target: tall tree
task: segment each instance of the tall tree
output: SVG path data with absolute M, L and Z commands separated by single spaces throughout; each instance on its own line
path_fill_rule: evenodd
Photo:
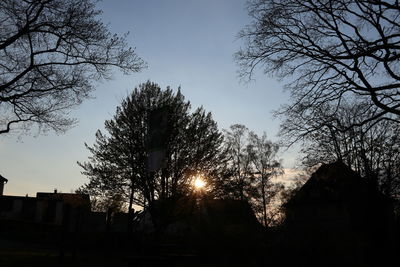
M 225 191 L 225 197 L 236 199 L 249 202 L 253 209 L 265 226 L 269 225 L 273 222 L 275 215 L 275 211 L 274 200 L 283 189 L 282 185 L 271 180 L 283 171 L 277 156 L 279 146 L 268 140 L 265 132 L 261 137 L 249 130 L 246 126 L 239 124 L 235 124 L 225 131 L 225 137 L 224 142 L 226 151 L 224 152 L 227 157 L 226 168 L 224 171 L 225 175 L 222 185 Z
M 177 196 L 183 194 L 188 194 L 195 174 L 202 173 L 205 179 L 210 179 L 218 173 L 215 169 L 221 160 L 220 148 L 222 141 L 222 136 L 217 127 L 216 123 L 212 118 L 211 113 L 206 113 L 203 108 L 198 108 L 194 112 L 190 112 L 190 103 L 185 100 L 179 89 L 175 94 L 171 88 L 163 90 L 155 83 L 147 82 L 140 85 L 122 102 L 113 118 L 105 122 L 106 135 L 99 130 L 96 135 L 96 140 L 93 146 L 86 145 L 92 155 L 87 162 L 79 163 L 83 170 L 83 174 L 88 176 L 89 182 L 81 188 L 95 195 L 109 191 L 124 195 L 126 199 L 130 199 L 130 204 L 134 203 L 141 206 L 150 205 L 157 199 Z M 151 171 L 148 164 L 150 135 L 148 123 L 152 112 L 159 109 L 167 111 L 167 135 L 165 139 L 165 167 L 159 170 Z
M 355 125 L 360 125 L 376 119 L 386 119 L 399 121 L 400 109 L 400 74 L 399 70 L 400 50 L 400 8 L 397 0 L 340 0 L 336 1 L 320 0 L 249 0 L 248 5 L 252 23 L 242 30 L 239 36 L 246 41 L 245 47 L 236 54 L 243 76 L 251 75 L 256 66 L 261 66 L 265 72 L 291 81 L 286 85 L 291 91 L 292 103 L 281 112 L 288 112 L 295 107 L 300 112 L 307 112 L 308 108 L 320 106 L 331 103 L 339 107 L 343 99 L 354 99 L 361 100 L 370 116 Z
M 93 89 L 92 81 L 111 77 L 110 72 L 113 67 L 121 70 L 126 74 L 136 72 L 144 67 L 144 63 L 126 43 L 126 35 L 120 36 L 111 34 L 106 26 L 100 20 L 101 11 L 96 9 L 94 0 L 6 0 L 0 2 L 0 135 L 9 132 L 14 124 L 28 128 L 33 124 L 39 125 L 40 129 L 49 128 L 59 132 L 65 130 L 76 121 L 68 116 L 68 110 L 80 104 L 84 99 L 88 97 Z
M 252 191 L 254 175 L 251 164 L 252 164 L 251 158 L 250 147 L 248 138 L 249 130 L 246 126 L 239 124 L 235 124 L 230 126 L 229 130 L 225 130 L 225 144 L 229 160 L 228 163 L 231 175 L 230 181 L 226 181 L 227 193 L 231 195 L 231 197 L 242 200 L 248 199 L 248 193 Z
M 279 146 L 267 139 L 266 132 L 261 137 L 251 131 L 249 136 L 250 148 L 250 155 L 253 166 L 256 172 L 255 176 L 258 184 L 257 187 L 259 191 L 259 195 L 262 201 L 256 201 L 260 204 L 256 206 L 261 206 L 262 212 L 262 220 L 265 226 L 267 226 L 272 223 L 274 216 L 268 216 L 268 205 L 273 204 L 274 197 L 282 190 L 282 185 L 277 183 L 273 183 L 271 179 L 276 176 L 283 173 L 283 170 L 280 162 L 278 161 L 277 156 Z M 274 208 L 271 206 L 270 210 Z

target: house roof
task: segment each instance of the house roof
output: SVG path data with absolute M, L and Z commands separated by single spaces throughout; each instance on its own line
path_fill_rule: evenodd
M 309 179 L 296 193 L 287 203 L 286 206 L 289 207 L 311 203 L 320 204 L 324 202 L 337 201 L 345 201 L 357 199 L 362 199 L 367 196 L 371 196 L 371 194 L 377 194 L 376 189 L 372 187 L 369 183 L 349 167 L 341 161 L 322 165 L 317 171 L 313 173 Z
M 0 176 L 0 182 L 5 183 L 9 182 L 8 181 L 8 179 L 7 179 L 1 175 Z

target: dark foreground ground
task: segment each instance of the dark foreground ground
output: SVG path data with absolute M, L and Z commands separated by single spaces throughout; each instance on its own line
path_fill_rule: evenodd
M 189 238 L 180 239 L 165 237 L 144 236 L 139 234 L 113 233 L 77 233 L 73 234 L 54 231 L 49 233 L 34 232 L 16 233 L 10 233 L 4 232 L 0 233 L 0 267 L 13 266 L 94 266 L 100 267 L 105 266 L 172 266 L 176 267 L 183 266 L 263 266 L 260 247 L 256 246 L 257 242 L 241 238 L 224 240 L 218 237 L 213 238 L 209 236 L 205 239 L 198 236 Z
M 76 246 L 60 247 L 43 244 L 36 242 L 16 240 L 0 239 L 0 266 L 106 266 L 177 266 L 261 266 L 260 262 L 256 262 L 256 257 L 247 257 L 243 252 L 229 253 L 220 248 L 220 252 L 214 251 L 202 251 L 183 246 L 179 246 L 175 244 L 147 245 L 140 247 L 133 246 L 131 249 L 110 249 L 108 245 L 102 248 L 98 246 L 91 248 Z
M 0 267 L 15 266 L 86 266 L 110 266 L 114 267 L 125 266 L 137 266 L 142 267 L 161 266 L 170 267 L 191 266 L 195 267 L 254 266 L 398 266 L 390 264 L 391 257 L 398 254 L 393 250 L 378 254 L 372 250 L 362 256 L 357 255 L 351 250 L 343 255 L 340 249 L 333 246 L 325 247 L 322 253 L 312 248 L 303 247 L 299 246 L 295 249 L 284 244 L 253 243 L 246 243 L 250 240 L 238 240 L 225 243 L 218 240 L 210 240 L 209 244 L 198 244 L 176 242 L 172 243 L 160 242 L 147 243 L 136 239 L 138 237 L 104 236 L 93 237 L 72 238 L 61 245 L 56 235 L 53 240 L 42 241 L 36 240 L 0 238 Z
M 299 230 L 277 229 L 249 231 L 250 227 L 246 227 L 246 231 L 234 228 L 227 229 L 223 235 L 220 231 L 207 231 L 189 236 L 185 235 L 180 237 L 145 235 L 138 233 L 131 234 L 123 233 L 66 233 L 57 228 L 42 230 L 13 224 L 2 225 L 0 229 L 0 267 L 15 266 L 86 266 L 97 266 L 128 267 L 132 266 L 147 267 L 156 266 L 175 267 L 186 266 L 201 267 L 250 266 L 358 266 L 398 266 L 390 262 L 394 260 L 398 262 L 398 235 L 394 236 L 391 243 L 381 239 L 364 240 L 348 234 L 336 232 L 307 233 Z

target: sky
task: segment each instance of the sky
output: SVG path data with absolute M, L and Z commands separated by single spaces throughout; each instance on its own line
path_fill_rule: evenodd
M 87 181 L 76 161 L 86 161 L 89 155 L 83 143 L 93 144 L 95 132 L 99 129 L 103 129 L 104 121 L 111 118 L 122 99 L 126 97 L 135 86 L 148 80 L 158 83 L 162 88 L 169 86 L 175 90 L 180 86 L 182 92 L 191 103 L 193 109 L 200 106 L 211 112 L 220 129 L 227 129 L 231 124 L 240 123 L 259 134 L 265 131 L 271 140 L 277 141 L 279 121 L 272 116 L 272 112 L 288 101 L 288 94 L 283 91 L 283 84 L 259 71 L 254 74 L 254 81 L 248 82 L 241 81 L 238 76 L 239 67 L 234 60 L 233 55 L 244 43 L 236 37 L 239 31 L 250 22 L 245 6 L 245 0 L 148 0 L 144 1 L 120 0 L 104 0 L 97 5 L 103 11 L 102 19 L 113 33 L 122 34 L 129 32 L 127 43 L 136 49 L 137 54 L 147 63 L 148 67 L 139 73 L 124 75 L 115 70 L 112 80 L 98 81 L 94 83 L 96 89 L 91 98 L 72 111 L 71 115 L 79 120 L 78 124 L 64 134 L 58 135 L 52 132 L 38 135 L 36 130 L 23 134 L 16 132 L 0 135 L 0 174 L 10 180 L 4 190 L 6 195 L 26 195 L 33 196 L 38 192 L 50 192 L 56 189 L 60 192 L 72 192 Z M 294 167 L 297 156 L 295 151 L 290 150 L 280 155 L 285 169 Z

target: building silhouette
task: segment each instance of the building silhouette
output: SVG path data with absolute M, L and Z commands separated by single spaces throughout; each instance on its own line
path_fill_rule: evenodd
M 0 196 L 4 195 L 3 194 L 4 188 L 4 183 L 5 185 L 8 181 L 9 180 L 4 177 L 0 175 Z
M 287 236 L 290 248 L 298 258 L 299 262 L 307 262 L 313 265 L 340 266 L 384 266 L 383 262 L 390 257 L 393 246 L 395 229 L 393 208 L 390 200 L 378 191 L 376 187 L 361 177 L 342 162 L 322 165 L 286 204 L 286 218 Z

